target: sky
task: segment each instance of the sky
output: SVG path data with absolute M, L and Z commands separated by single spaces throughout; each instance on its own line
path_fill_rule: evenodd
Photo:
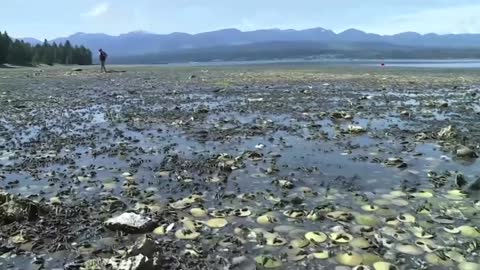
M 133 31 L 144 31 L 165 34 L 173 32 L 197 33 L 227 28 L 235 28 L 246 31 L 250 30 L 276 28 L 285 29 L 302 29 L 321 27 L 338 32 L 351 28 L 355 28 L 369 32 L 381 34 L 392 34 L 409 31 L 424 33 L 480 33 L 480 0 L 474 0 L 123 0 L 122 0 L 1 0 L 0 31 L 7 30 L 11 36 L 20 38 L 31 37 L 39 39 L 65 37 L 77 32 L 96 33 L 104 33 L 116 35 Z

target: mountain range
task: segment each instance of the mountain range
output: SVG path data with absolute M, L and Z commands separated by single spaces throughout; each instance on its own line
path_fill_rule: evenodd
M 115 36 L 104 34 L 77 33 L 67 37 L 50 40 L 50 42 L 63 43 L 68 40 L 75 45 L 83 45 L 95 52 L 101 47 L 110 54 L 109 62 L 116 63 L 125 63 L 146 64 L 170 62 L 239 60 L 255 60 L 297 58 L 430 58 L 480 58 L 480 34 L 421 34 L 414 32 L 406 32 L 393 35 L 383 35 L 368 33 L 355 29 L 351 29 L 338 33 L 320 27 L 304 30 L 282 29 L 269 29 L 243 32 L 237 29 L 226 29 L 196 34 L 179 33 L 163 34 L 156 34 L 140 31 L 132 32 Z M 41 41 L 31 38 L 23 39 L 32 44 L 42 43 Z
M 103 48 L 111 54 L 120 56 L 137 55 L 192 49 L 208 48 L 222 46 L 243 45 L 256 43 L 275 42 L 302 42 L 306 41 L 328 43 L 353 42 L 386 43 L 397 45 L 417 47 L 458 48 L 477 48 L 480 44 L 480 34 L 448 34 L 444 35 L 434 34 L 419 34 L 415 32 L 408 32 L 392 35 L 381 35 L 368 33 L 355 29 L 349 29 L 338 34 L 323 28 L 314 28 L 303 30 L 291 30 L 269 29 L 243 32 L 236 29 L 226 29 L 196 34 L 179 33 L 163 34 L 156 34 L 139 31 L 113 36 L 105 34 L 97 34 L 77 33 L 67 37 L 50 40 L 59 43 L 68 40 L 73 44 L 83 45 L 94 51 Z M 24 40 L 34 44 L 42 41 L 29 38 Z

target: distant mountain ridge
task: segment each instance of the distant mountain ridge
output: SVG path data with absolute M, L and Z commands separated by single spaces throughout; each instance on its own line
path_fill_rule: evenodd
M 282 29 L 269 29 L 250 31 L 242 31 L 232 28 L 196 34 L 179 33 L 163 34 L 157 34 L 139 31 L 114 36 L 105 34 L 76 33 L 68 37 L 50 40 L 59 43 L 63 43 L 68 39 L 72 44 L 85 46 L 93 51 L 103 48 L 111 55 L 123 56 L 170 52 L 188 49 L 199 49 L 223 46 L 242 45 L 270 42 L 321 42 L 325 43 L 348 42 L 377 42 L 403 46 L 449 48 L 476 48 L 480 46 L 480 34 L 448 34 L 444 35 L 434 34 L 420 34 L 413 32 L 408 32 L 391 35 L 382 35 L 369 33 L 356 29 L 349 29 L 338 34 L 325 28 L 318 27 L 304 30 Z M 27 39 L 34 44 L 34 39 Z

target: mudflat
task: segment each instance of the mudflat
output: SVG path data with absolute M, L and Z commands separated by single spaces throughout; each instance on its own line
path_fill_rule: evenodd
M 385 69 L 370 67 L 276 66 L 272 64 L 260 66 L 158 67 L 111 67 L 119 72 L 100 74 L 97 69 L 68 67 L 0 69 L 0 269 L 352 269 L 479 269 L 479 212 L 480 164 L 477 159 L 480 152 L 480 78 L 475 70 Z

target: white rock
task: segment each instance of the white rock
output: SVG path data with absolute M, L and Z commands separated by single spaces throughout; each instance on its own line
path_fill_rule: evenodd
M 148 270 L 153 269 L 153 261 L 141 254 L 139 254 L 138 256 L 121 259 L 116 258 L 112 258 L 108 261 L 107 265 L 111 265 L 112 269 L 117 270 Z
M 133 232 L 138 232 L 147 231 L 151 228 L 153 224 L 151 219 L 147 217 L 133 213 L 124 213 L 120 215 L 109 219 L 105 222 L 105 226 L 110 229 L 115 230 L 120 230 L 135 233 Z
M 441 129 L 437 135 L 438 138 L 441 139 L 445 140 L 446 139 L 450 139 L 456 136 L 456 132 L 454 128 L 450 125 L 446 127 Z
M 361 133 L 366 132 L 366 128 L 362 127 L 363 126 L 353 125 L 349 125 L 348 127 L 348 131 L 351 133 Z
M 265 145 L 260 143 L 261 144 L 258 144 L 254 147 L 257 149 L 261 149 L 265 148 Z

